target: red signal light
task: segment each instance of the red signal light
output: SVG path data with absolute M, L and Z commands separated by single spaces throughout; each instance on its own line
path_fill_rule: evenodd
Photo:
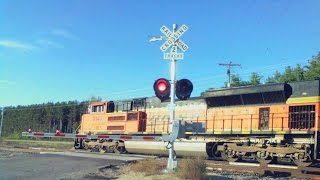
M 165 101 L 163 100 L 169 99 L 170 95 L 170 83 L 167 79 L 161 78 L 159 79 L 154 82 L 154 88 L 155 94 L 161 101 Z
M 164 82 L 158 82 L 157 89 L 162 92 L 164 92 L 167 88 L 167 84 Z

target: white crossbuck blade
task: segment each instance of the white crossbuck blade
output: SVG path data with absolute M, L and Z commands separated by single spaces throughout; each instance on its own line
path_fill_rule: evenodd
M 160 29 L 161 32 L 168 37 L 167 41 L 160 47 L 161 51 L 165 52 L 173 45 L 177 45 L 184 53 L 188 48 L 188 47 L 183 41 L 179 39 L 188 29 L 189 28 L 185 25 L 183 25 L 174 33 L 171 31 L 164 25 Z

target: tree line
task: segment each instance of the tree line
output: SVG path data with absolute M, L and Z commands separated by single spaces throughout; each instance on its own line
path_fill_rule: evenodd
M 320 79 L 320 52 L 315 56 L 314 56 L 309 60 L 307 65 L 303 67 L 299 64 L 293 67 L 294 66 L 286 66 L 283 72 L 276 71 L 272 76 L 267 77 L 265 83 L 280 83 L 298 81 L 309 80 Z M 240 74 L 235 74 L 231 75 L 231 84 L 230 82 L 231 87 L 234 87 L 250 85 L 257 85 L 262 83 L 263 76 L 256 72 L 252 72 L 248 81 L 242 79 L 239 75 Z M 225 87 L 227 87 L 227 82 L 225 82 Z
M 75 101 L 69 101 L 67 102 L 61 102 L 53 103 L 51 102 L 40 104 L 12 107 L 14 106 L 5 107 L 3 112 L 3 121 L 2 136 L 13 136 L 20 137 L 22 132 L 30 128 L 34 131 L 49 132 L 55 132 L 55 130 L 59 130 L 63 132 L 70 133 L 74 133 L 77 129 L 80 123 L 82 113 L 83 114 L 87 112 L 88 101 L 81 102 Z
M 80 102 L 76 101 L 60 102 L 54 103 L 50 102 L 41 104 L 29 105 L 25 106 L 7 107 L 4 108 L 4 114 L 2 132 L 2 136 L 15 136 L 20 137 L 22 132 L 31 127 L 33 131 L 54 132 L 58 129 L 59 130 L 66 133 L 75 133 L 80 124 L 82 114 L 86 113 L 88 104 L 93 101 L 101 101 L 102 97 L 91 97 L 90 100 Z M 318 55 L 314 56 L 308 61 L 308 65 L 303 67 L 299 64 L 294 67 L 288 66 L 285 68 L 283 72 L 276 71 L 273 75 L 267 78 L 265 83 L 275 83 L 292 81 L 311 80 L 320 78 L 320 52 Z M 261 84 L 262 75 L 253 72 L 248 81 L 243 81 L 238 74 L 231 76 L 231 85 L 232 87 L 248 85 L 256 85 Z

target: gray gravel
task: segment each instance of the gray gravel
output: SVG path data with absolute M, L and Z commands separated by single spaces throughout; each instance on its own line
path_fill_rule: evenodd
M 207 179 L 214 180 L 218 179 L 225 180 L 233 179 L 238 180 L 249 180 L 247 179 L 254 180 L 275 180 L 273 179 L 280 180 L 296 180 L 296 178 L 290 177 L 277 177 L 265 176 L 257 174 L 247 173 L 242 173 L 232 172 L 234 173 L 226 172 L 210 172 L 212 173 L 208 173 L 208 175 Z

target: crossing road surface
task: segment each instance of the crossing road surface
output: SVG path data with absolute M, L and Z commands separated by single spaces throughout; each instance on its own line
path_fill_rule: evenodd
M 93 174 L 101 167 L 105 166 L 114 165 L 118 165 L 123 163 L 128 160 L 138 160 L 143 158 L 143 156 L 140 157 L 128 156 L 128 158 L 119 158 L 119 156 L 114 159 L 110 157 L 114 155 L 105 154 L 81 153 L 60 153 L 60 154 L 56 152 L 52 153 L 32 153 L 34 154 L 17 152 L 0 151 L 0 179 L 93 179 L 87 176 Z M 99 158 L 102 156 L 108 157 L 110 158 Z
M 117 160 L 129 162 L 132 161 L 141 160 L 147 158 L 156 158 L 156 156 L 148 156 L 133 154 L 121 154 L 107 153 L 103 154 L 87 152 L 79 151 L 75 151 L 77 152 L 40 152 L 40 154 L 44 154 L 59 155 L 77 157 L 94 158 L 98 159 L 113 160 Z

